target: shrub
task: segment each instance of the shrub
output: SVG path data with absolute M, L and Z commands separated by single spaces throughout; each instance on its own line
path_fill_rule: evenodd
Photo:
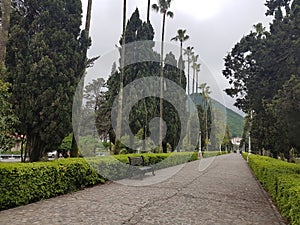
M 27 163 L 0 163 L 0 210 L 6 209 L 34 202 L 78 190 L 86 187 L 105 182 L 108 178 L 114 180 L 125 178 L 128 167 L 128 155 L 116 155 L 118 156 L 101 157 L 62 159 L 47 162 Z M 168 167 L 180 164 L 197 159 L 197 153 L 192 153 L 143 154 L 146 164 L 153 164 L 156 169 Z M 138 154 L 130 154 L 133 156 Z
M 278 206 L 281 211 L 282 215 L 290 220 L 292 225 L 300 224 L 300 165 L 289 163 L 279 160 L 263 156 L 259 156 L 251 154 L 249 158 L 249 165 L 258 179 L 264 187 L 269 193 Z M 247 159 L 247 153 L 242 155 Z
M 227 154 L 227 152 L 225 151 L 220 151 L 222 152 L 218 151 L 205 151 L 203 152 L 202 153 L 204 158 L 206 158 L 220 155 Z
M 55 196 L 77 190 L 81 188 L 105 181 L 94 171 L 90 167 L 83 159 L 69 160 L 59 160 L 51 162 L 28 163 L 24 164 L 18 163 L 4 163 L 0 164 L 0 210 L 26 204 Z

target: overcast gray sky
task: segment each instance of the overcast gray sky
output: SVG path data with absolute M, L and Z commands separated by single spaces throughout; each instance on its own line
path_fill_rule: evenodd
M 186 29 L 190 39 L 184 45 L 184 47 L 193 46 L 196 53 L 200 55 L 202 67 L 200 74 L 200 83 L 208 82 L 211 87 L 214 94 L 213 97 L 236 111 L 232 106 L 234 101 L 222 91 L 228 86 L 227 80 L 221 75 L 224 68 L 224 57 L 241 38 L 252 30 L 252 26 L 260 21 L 267 27 L 272 18 L 265 16 L 266 7 L 264 6 L 265 0 L 173 0 L 170 9 L 174 14 L 174 19 L 167 19 L 165 41 L 171 43 L 170 39 L 176 35 L 178 29 Z M 93 74 L 100 73 L 100 65 L 106 64 L 110 69 L 112 62 L 105 56 L 110 55 L 116 50 L 115 46 L 118 42 L 120 38 L 122 30 L 122 7 L 123 0 L 93 0 L 93 6 L 91 28 L 92 46 L 89 51 L 89 56 L 102 56 L 98 61 L 93 69 L 88 71 L 88 75 Z M 127 0 L 127 18 L 128 20 L 137 6 L 142 20 L 146 21 L 147 0 Z M 155 41 L 161 40 L 161 25 L 162 15 L 151 11 L 151 22 L 155 30 Z M 86 10 L 87 0 L 82 0 L 84 13 Z M 178 51 L 173 53 L 179 54 L 179 49 L 170 47 L 172 51 Z M 150 4 L 157 3 L 157 0 L 152 0 Z M 214 84 L 209 81 L 213 75 L 213 80 Z M 178 43 L 172 42 L 173 47 Z M 219 93 L 223 94 L 222 98 Z M 104 77 L 108 75 L 103 74 Z

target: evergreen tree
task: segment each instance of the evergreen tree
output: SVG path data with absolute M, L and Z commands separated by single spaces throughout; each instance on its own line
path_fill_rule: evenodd
M 1 0 L 0 5 L 0 64 L 4 65 L 6 52 L 6 47 L 8 38 L 8 34 L 10 23 L 11 4 L 11 0 Z
M 21 124 L 19 132 L 26 135 L 27 140 L 26 149 L 29 153 L 30 161 L 37 161 L 48 152 L 56 149 L 61 143 L 63 139 L 71 130 L 71 124 L 72 102 L 74 93 L 83 71 L 85 67 L 85 57 L 86 49 L 89 45 L 89 41 L 84 35 L 80 35 L 81 18 L 82 10 L 81 1 L 77 0 L 68 1 L 64 0 L 53 1 L 51 0 L 31 0 L 24 3 L 17 1 L 14 5 L 11 21 L 10 34 L 7 50 L 7 66 L 9 74 L 8 80 L 12 85 L 12 103 L 15 111 L 20 120 Z
M 3 82 L 0 78 L 0 132 L 0 152 L 8 150 L 10 150 L 14 143 L 15 130 L 14 128 L 17 124 L 17 119 L 14 115 L 11 104 L 8 100 L 10 97 L 9 89 L 10 85 L 9 83 Z M 1 64 L 0 65 L 0 77 L 5 77 L 6 72 Z
M 152 76 L 157 76 L 159 67 L 159 55 L 153 51 L 154 44 L 153 40 L 154 36 L 154 32 L 151 24 L 141 21 L 138 9 L 136 9 L 130 18 L 126 26 L 125 38 L 126 42 L 124 57 L 124 70 L 123 85 L 125 86 L 137 79 Z M 144 138 L 149 132 L 145 128 L 150 120 L 157 111 L 157 99 L 153 98 L 148 98 L 139 102 L 132 110 L 135 113 L 131 114 L 129 123 L 134 135 L 141 129 L 145 130 L 143 132 Z M 111 110 L 114 101 L 120 93 L 121 72 L 122 68 L 118 70 L 114 68 L 107 82 L 107 86 L 108 90 L 105 96 L 107 107 L 106 105 L 107 112 Z M 109 131 L 110 139 L 116 145 L 115 135 L 110 127 Z M 123 102 L 130 101 L 130 96 L 123 96 Z M 120 62 L 121 64 L 122 47 L 120 47 Z M 135 90 L 137 92 L 131 95 L 138 94 L 138 91 L 148 91 L 146 90 Z M 123 36 L 120 40 L 120 46 L 123 40 Z M 127 134 L 121 133 L 121 137 Z M 99 112 L 99 120 L 101 115 Z M 116 117 L 116 115 L 112 115 L 110 116 Z M 132 152 L 132 149 L 128 150 Z M 118 153 L 117 149 L 115 153 Z
M 270 32 L 266 32 L 262 25 L 258 24 L 254 26 L 255 31 L 244 37 L 235 46 L 225 59 L 225 69 L 223 73 L 228 80 L 232 87 L 226 90 L 227 94 L 236 98 L 236 105 L 246 113 L 254 112 L 251 129 L 251 137 L 253 141 L 253 146 L 258 152 L 264 148 L 272 151 L 274 158 L 279 152 L 289 152 L 286 149 L 290 147 L 288 143 L 292 143 L 290 135 L 286 132 L 280 132 L 285 130 L 285 124 L 282 123 L 283 119 L 274 110 L 270 110 L 269 105 L 275 102 L 279 92 L 283 92 L 284 86 L 290 80 L 292 75 L 299 76 L 300 72 L 300 57 L 299 53 L 300 43 L 299 39 L 300 35 L 299 23 L 300 19 L 300 1 L 296 0 L 292 1 L 288 0 L 281 1 L 275 0 L 270 0 L 265 4 L 268 8 L 267 15 L 274 16 L 274 19 L 270 27 Z M 298 109 L 295 106 L 292 111 L 296 113 Z M 289 158 L 288 153 L 285 156 Z

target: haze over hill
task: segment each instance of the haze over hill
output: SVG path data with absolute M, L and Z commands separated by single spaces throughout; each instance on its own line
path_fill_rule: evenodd
M 230 133 L 232 137 L 241 137 L 243 132 L 243 116 L 233 111 L 232 109 L 228 108 L 215 99 L 211 98 L 211 104 L 213 109 L 217 110 L 222 113 L 225 120 L 229 128 Z M 195 94 L 195 93 L 190 95 L 195 105 L 201 105 L 202 103 L 202 98 L 201 94 Z

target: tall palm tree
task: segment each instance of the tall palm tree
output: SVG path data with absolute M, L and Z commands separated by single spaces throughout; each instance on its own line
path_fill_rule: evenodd
M 190 79 L 189 81 L 190 73 L 190 65 L 192 61 L 191 62 L 191 57 L 194 53 L 193 51 L 193 47 L 188 46 L 187 49 L 184 50 L 184 55 L 187 55 L 188 69 L 187 79 L 188 89 L 187 87 L 188 100 L 187 105 L 188 103 L 188 112 L 189 114 L 191 110 L 190 109 L 190 97 L 189 99 L 190 91 Z M 187 139 L 189 145 L 190 143 L 190 119 L 188 116 L 187 129 Z
M 170 40 L 173 41 L 179 41 L 180 43 L 180 57 L 182 61 L 183 44 L 183 42 L 189 39 L 189 35 L 186 35 L 186 30 L 180 29 L 178 30 L 177 31 L 177 35 Z M 179 65 L 180 73 L 180 84 L 181 86 L 182 72 L 182 64 Z
M 199 63 L 197 64 L 196 65 L 196 94 L 198 94 L 198 90 L 199 78 L 200 66 L 202 65 Z
M 92 0 L 88 0 L 87 12 L 86 19 L 85 30 L 87 37 L 89 37 L 90 29 L 91 16 L 92 6 Z
M 201 94 L 202 96 L 203 106 L 205 114 L 204 113 L 205 117 L 205 148 L 207 151 L 207 145 L 209 140 L 208 133 L 208 107 L 210 102 L 210 98 L 209 95 L 211 94 L 210 87 L 206 84 L 208 83 L 204 83 L 200 85 L 200 89 L 202 93 Z
M 164 77 L 163 72 L 164 65 L 163 61 L 164 53 L 164 41 L 165 29 L 166 17 L 174 18 L 172 17 L 174 16 L 173 12 L 167 10 L 169 9 L 171 4 L 171 0 L 158 0 L 158 4 L 154 4 L 152 5 L 152 9 L 156 12 L 160 12 L 163 16 L 162 29 L 161 44 L 160 67 L 161 65 L 160 74 L 161 79 L 160 82 L 160 118 L 161 118 L 160 122 L 159 133 L 159 137 L 160 149 L 162 149 L 162 127 L 163 109 L 163 88 L 164 84 L 163 77 Z
M 73 157 L 78 157 L 79 155 L 79 150 L 76 136 L 78 132 L 78 125 L 74 127 L 73 128 L 73 133 L 71 147 L 70 156 Z M 92 0 L 88 0 L 87 12 L 86 17 L 86 22 L 85 27 L 84 34 L 87 39 L 89 38 L 90 31 L 90 27 L 92 8 Z M 84 85 L 84 79 L 81 79 L 79 82 L 78 86 L 81 90 L 80 95 L 75 95 L 75 98 L 77 98 L 77 101 L 80 102 L 82 101 L 82 97 Z M 88 65 L 87 54 L 88 48 L 85 48 L 84 51 L 85 62 L 84 63 L 84 67 L 81 75 L 84 76 L 86 71 L 87 63 Z M 81 112 L 81 108 L 75 108 L 74 111 L 75 115 L 76 114 L 78 115 L 75 117 L 80 117 Z M 82 104 L 77 104 L 80 105 Z
M 191 60 L 191 56 L 194 54 L 193 49 L 195 48 L 188 46 L 190 47 L 186 47 L 188 48 L 184 50 L 184 55 L 187 55 L 188 69 L 188 91 L 187 89 L 188 96 L 190 93 L 190 83 L 189 79 L 190 75 L 190 65 L 192 61 Z
M 126 7 L 127 5 L 126 0 L 123 0 L 123 23 L 122 38 L 121 57 L 121 71 L 120 84 L 120 88 L 118 102 L 117 124 L 116 131 L 116 142 L 115 142 L 117 150 L 119 147 L 119 146 L 121 138 L 122 123 L 123 107 L 123 94 L 124 76 L 125 56 L 125 47 L 126 39 L 125 41 L 126 25 Z
M 3 67 L 4 65 L 4 63 L 6 55 L 6 47 L 8 38 L 8 34 L 10 22 L 11 1 L 12 0 L 1 0 L 0 6 L 1 8 L 0 34 L 0 65 L 1 63 Z
M 150 21 L 150 10 L 151 4 L 151 0 L 148 0 L 147 11 L 147 23 L 151 22 Z
M 192 93 L 194 93 L 195 87 L 195 80 L 196 76 L 197 64 L 198 66 L 197 62 L 199 57 L 199 55 L 197 55 L 193 54 L 191 58 L 192 62 L 193 76 L 193 80 Z

